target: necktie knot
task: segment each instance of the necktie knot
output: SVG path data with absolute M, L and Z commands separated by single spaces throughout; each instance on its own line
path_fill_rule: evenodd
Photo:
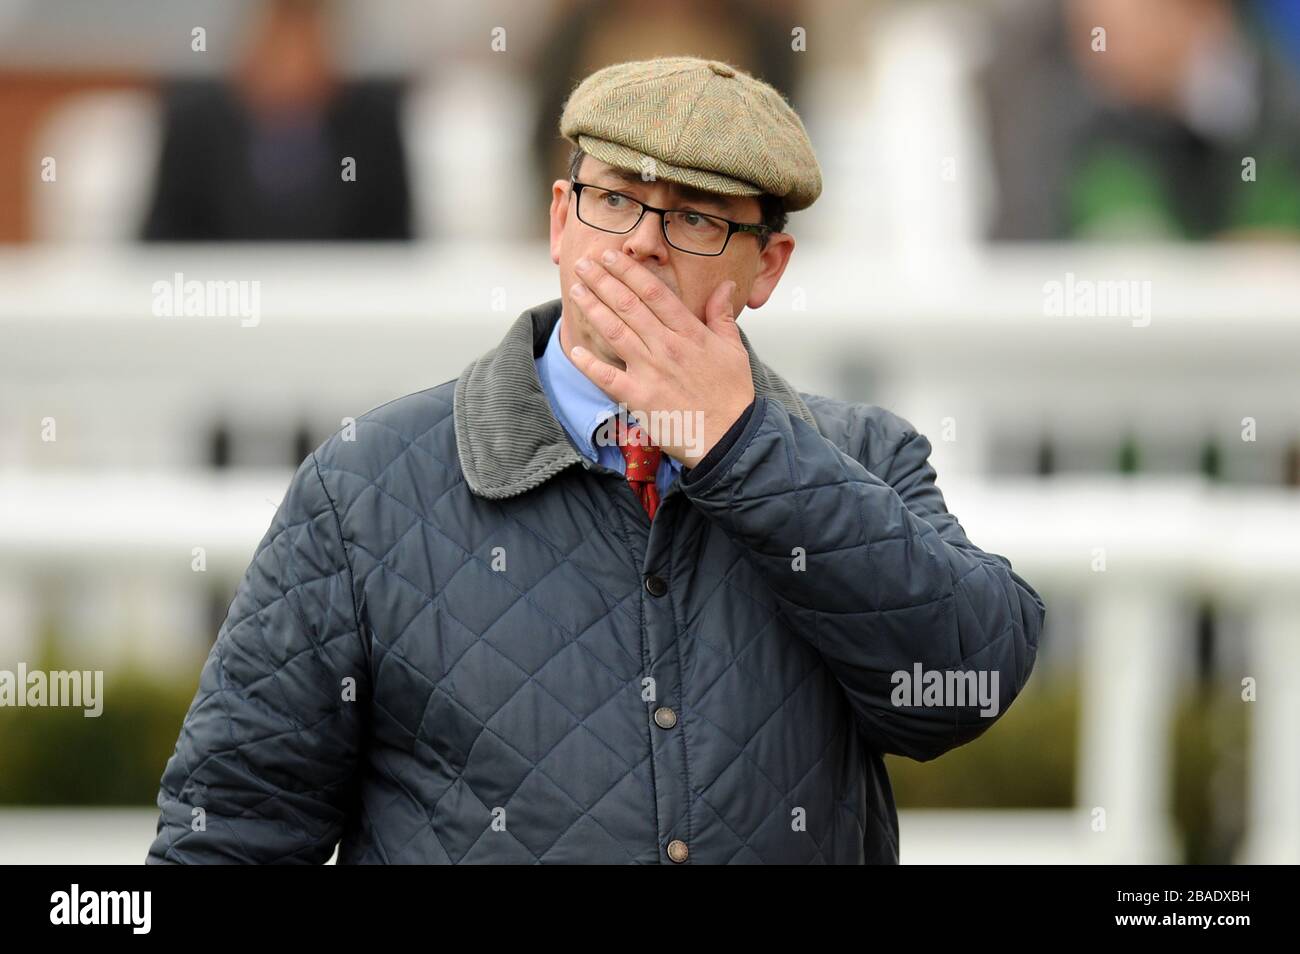
M 652 521 L 659 505 L 659 494 L 656 481 L 663 453 L 659 447 L 653 445 L 644 430 L 631 419 L 620 419 L 614 423 L 619 424 L 617 442 L 625 462 L 625 476 L 630 488 Z
M 661 449 L 651 444 L 648 437 L 640 426 L 630 421 L 620 436 L 619 448 L 625 460 L 627 480 L 634 482 L 655 482 L 662 455 Z

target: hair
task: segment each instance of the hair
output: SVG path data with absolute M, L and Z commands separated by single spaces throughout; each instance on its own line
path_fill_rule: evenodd
M 788 217 L 783 198 L 764 193 L 757 197 L 759 202 L 761 222 L 773 232 L 784 232 Z M 575 145 L 570 155 L 568 167 L 568 178 L 572 180 L 577 178 L 583 161 L 587 154 L 580 147 Z M 766 247 L 770 233 L 764 233 L 759 239 L 760 250 Z

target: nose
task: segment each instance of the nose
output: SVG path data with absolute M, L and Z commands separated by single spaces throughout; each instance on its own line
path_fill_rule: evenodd
M 665 239 L 661 214 L 647 209 L 638 225 L 624 236 L 623 251 L 636 260 L 655 259 L 661 264 L 667 264 L 670 247 Z

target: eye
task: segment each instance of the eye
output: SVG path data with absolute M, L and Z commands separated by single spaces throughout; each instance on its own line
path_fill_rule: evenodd
M 601 199 L 602 203 L 612 209 L 622 209 L 628 204 L 629 198 L 619 193 L 611 192 L 606 192 Z
M 698 230 L 710 230 L 720 228 L 721 224 L 717 218 L 701 213 L 683 210 L 680 214 L 682 224 L 686 227 Z

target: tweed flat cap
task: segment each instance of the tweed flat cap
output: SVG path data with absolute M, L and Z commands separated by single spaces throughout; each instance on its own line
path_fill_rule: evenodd
M 811 206 L 822 190 L 821 170 L 802 122 L 777 89 L 729 64 L 692 57 L 665 57 L 613 65 L 594 72 L 578 85 L 567 100 L 560 121 L 560 134 L 595 158 L 618 167 L 711 192 L 729 195 L 758 195 L 764 193 L 783 198 L 788 212 Z

